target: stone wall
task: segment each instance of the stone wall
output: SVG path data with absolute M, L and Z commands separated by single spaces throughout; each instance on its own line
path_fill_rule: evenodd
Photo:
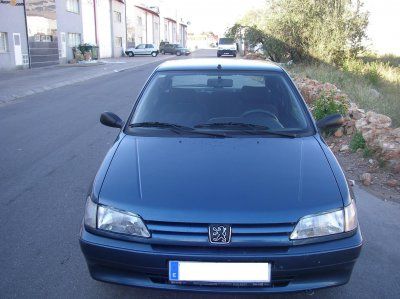
M 338 129 L 338 135 L 345 133 L 352 134 L 356 131 L 360 132 L 364 138 L 368 147 L 376 152 L 377 156 L 383 161 L 385 161 L 392 171 L 396 173 L 400 173 L 400 128 L 391 128 L 392 122 L 390 117 L 370 111 L 366 111 L 360 108 L 348 98 L 349 97 L 333 84 L 329 83 L 321 83 L 315 80 L 295 76 L 294 80 L 306 102 L 311 108 L 314 101 L 324 93 L 328 92 L 333 94 L 335 98 L 348 101 L 349 105 L 348 115 L 344 117 L 346 120 L 342 128 Z

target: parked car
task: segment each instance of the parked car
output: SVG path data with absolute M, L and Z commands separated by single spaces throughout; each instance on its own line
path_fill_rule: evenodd
M 157 56 L 159 52 L 157 48 L 152 44 L 140 44 L 134 48 L 130 48 L 126 49 L 125 54 L 129 56 L 130 57 L 132 57 L 136 55 L 140 56 L 141 55 L 150 55 L 154 57 L 156 57 Z
M 178 56 L 185 55 L 189 55 L 191 54 L 190 50 L 178 44 L 166 44 L 163 49 L 161 53 L 164 54 L 173 54 Z
M 161 41 L 159 47 L 159 51 L 161 54 L 165 54 L 164 51 L 164 47 L 168 44 L 170 43 L 167 41 Z
M 186 59 L 166 62 L 157 67 L 146 84 L 126 121 L 111 112 L 102 113 L 100 120 L 102 124 L 120 129 L 119 134 L 100 167 L 88 193 L 84 218 L 80 234 L 80 245 L 92 277 L 97 280 L 121 284 L 162 289 L 226 293 L 267 293 L 309 290 L 342 285 L 348 282 L 362 246 L 362 238 L 357 219 L 356 203 L 338 162 L 320 134 L 321 130 L 338 126 L 344 121 L 341 115 L 331 115 L 315 123 L 300 94 L 286 72 L 279 66 L 265 62 L 244 60 Z

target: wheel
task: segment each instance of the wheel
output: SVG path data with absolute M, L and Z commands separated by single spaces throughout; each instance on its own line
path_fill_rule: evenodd
M 234 56 L 232 57 L 236 57 L 236 53 L 232 55 Z
M 134 57 L 134 53 L 132 52 L 128 52 L 128 56 L 130 57 Z
M 157 52 L 152 52 L 151 55 L 152 57 L 156 57 L 157 56 Z
M 217 54 L 217 57 L 221 57 L 221 54 Z
M 161 54 L 165 55 L 165 51 L 163 50 L 161 50 Z
M 176 54 L 177 56 L 181 56 L 182 53 L 179 51 L 177 51 Z

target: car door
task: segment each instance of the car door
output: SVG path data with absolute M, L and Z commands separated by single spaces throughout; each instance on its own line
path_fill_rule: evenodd
M 145 54 L 150 55 L 153 51 L 154 46 L 151 44 L 146 44 L 146 47 Z
M 165 51 L 164 49 L 165 53 L 172 53 L 172 45 L 171 44 L 167 44 L 166 46 L 165 44 Z
M 146 46 L 145 44 L 138 44 L 140 45 L 136 46 L 134 53 L 136 55 L 143 55 L 145 54 Z

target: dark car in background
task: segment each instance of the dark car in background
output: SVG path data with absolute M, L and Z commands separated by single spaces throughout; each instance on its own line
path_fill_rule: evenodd
M 173 54 L 178 56 L 185 55 L 190 55 L 191 53 L 189 49 L 178 44 L 166 44 L 161 52 L 163 54 Z
M 159 51 L 161 54 L 165 54 L 164 51 L 165 46 L 170 43 L 167 41 L 161 41 L 159 45 Z
M 320 134 L 320 130 L 340 125 L 344 119 L 339 115 L 331 115 L 315 123 L 293 82 L 282 68 L 271 63 L 242 60 L 209 59 L 171 60 L 158 66 L 146 83 L 126 122 L 111 112 L 102 113 L 100 120 L 104 125 L 120 129 L 118 137 L 102 163 L 88 193 L 84 218 L 80 234 L 80 245 L 92 277 L 97 280 L 127 285 L 164 289 L 224 293 L 267 293 L 309 290 L 342 285 L 348 282 L 362 246 L 362 239 L 356 212 L 356 205 L 339 164 Z

